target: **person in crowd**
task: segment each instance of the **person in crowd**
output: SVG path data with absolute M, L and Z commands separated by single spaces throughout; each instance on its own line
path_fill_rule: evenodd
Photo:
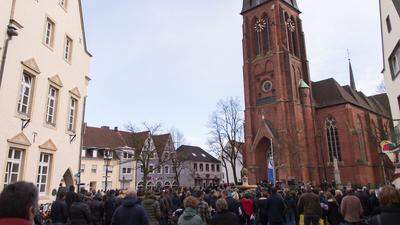
M 142 202 L 142 204 L 147 215 L 149 221 L 149 225 L 158 225 L 162 223 L 160 223 L 161 215 L 160 204 L 156 197 L 152 191 L 148 191 L 150 192 L 147 192 L 145 198 Z
M 379 194 L 379 202 L 381 206 L 381 210 L 380 208 L 381 213 L 375 216 L 369 221 L 369 225 L 396 225 L 400 224 L 400 192 L 394 188 L 390 186 L 385 186 L 387 187 L 383 187 Z
M 66 195 L 66 200 L 65 200 L 68 207 L 68 211 L 69 210 L 73 202 L 75 202 L 77 195 L 76 191 L 75 193 L 75 188 L 74 186 L 70 186 Z
M 203 225 L 203 221 L 199 215 L 197 213 L 197 207 L 200 203 L 198 199 L 192 196 L 188 196 L 184 201 L 184 209 L 185 207 L 183 214 L 179 217 L 178 221 L 178 225 Z
M 246 192 L 244 196 L 241 201 L 241 207 L 243 210 L 243 220 L 242 224 L 247 225 L 251 225 L 254 220 L 254 210 L 253 212 L 254 207 L 250 192 Z
M 159 204 L 161 212 L 160 225 L 167 225 L 168 223 L 169 216 L 172 212 L 172 202 L 168 195 L 169 194 L 165 191 L 163 191 L 159 200 Z
M 32 225 L 34 220 L 35 215 L 38 208 L 38 191 L 35 185 L 31 183 L 23 182 L 18 182 L 6 186 L 0 195 L 0 225 Z
M 284 198 L 287 208 L 285 217 L 286 219 L 286 224 L 289 225 L 296 225 L 297 206 L 297 202 L 296 193 L 293 191 L 286 190 L 285 198 Z
M 233 225 L 240 225 L 239 219 L 236 214 L 233 213 L 228 210 L 228 205 L 225 199 L 221 198 L 216 201 L 216 209 L 217 213 L 215 214 L 211 220 L 210 225 L 228 225 L 226 224 Z
M 267 191 L 261 191 L 261 197 L 257 200 L 255 206 L 256 204 L 257 211 L 261 225 L 268 225 L 268 211 L 267 200 L 269 195 Z
M 56 200 L 52 203 L 50 215 L 51 219 L 53 225 L 64 225 L 67 223 L 68 219 L 69 212 L 68 210 L 68 206 L 66 203 L 65 198 L 66 200 L 66 195 L 65 191 L 60 191 L 57 193 L 57 197 Z
M 197 210 L 198 214 L 201 218 L 205 225 L 206 224 L 210 224 L 211 216 L 211 211 L 209 205 L 204 200 L 204 192 L 202 191 L 197 191 L 195 195 L 195 197 L 197 197 L 199 201 L 199 203 L 197 206 Z
M 356 196 L 355 196 L 353 188 L 348 190 L 348 195 L 345 196 L 342 201 L 340 211 L 344 218 L 344 221 L 348 224 L 358 224 L 362 221 L 363 211 L 363 207 L 362 207 L 360 199 Z
M 70 213 L 70 221 L 69 225 L 90 225 L 91 223 L 91 215 L 89 206 L 85 203 L 84 202 L 84 195 L 82 194 L 78 194 L 71 206 L 69 213 Z
M 92 225 L 102 225 L 103 221 L 104 211 L 104 205 L 102 201 L 101 196 L 97 195 L 96 194 L 93 198 L 88 201 L 89 209 L 90 207 L 91 215 Z
M 310 185 L 306 185 L 305 190 L 306 192 L 303 194 L 301 196 L 298 203 L 298 207 L 299 213 L 305 214 L 304 215 L 304 224 L 307 225 L 319 225 L 319 221 L 321 217 L 322 213 L 319 196 L 312 192 L 312 189 Z
M 178 192 L 176 191 L 177 192 L 173 192 L 172 199 L 172 210 L 175 211 L 178 209 L 182 208 L 182 204 L 180 199 L 179 196 Z
M 105 218 L 104 225 L 110 225 L 114 213 L 117 207 L 117 202 L 116 193 L 114 190 L 110 190 L 107 194 L 106 199 L 104 203 L 104 216 Z
M 132 190 L 128 190 L 126 194 L 126 196 L 123 200 L 120 206 L 116 209 L 111 221 L 111 225 L 149 225 L 149 221 L 144 208 L 143 207 L 137 197 L 137 193 L 136 192 Z
M 329 192 L 326 192 L 327 206 L 328 206 L 327 215 L 327 220 L 329 224 L 330 225 L 339 225 L 342 221 L 341 216 L 339 212 L 339 205 L 338 203 L 331 192 L 327 191 Z
M 357 189 L 357 192 L 355 194 L 359 199 L 361 203 L 363 210 L 363 217 L 369 217 L 371 213 L 371 210 L 369 206 L 369 198 L 370 198 L 368 189 L 365 187 L 361 188 L 363 189 Z
M 268 219 L 269 225 L 284 225 L 285 217 L 286 206 L 284 201 L 282 197 L 277 193 L 277 189 L 275 188 L 271 188 L 271 194 L 268 198 L 266 203 L 266 207 L 268 212 Z
M 379 214 L 379 210 L 380 206 L 379 200 L 376 194 L 376 191 L 374 190 L 370 190 L 370 196 L 368 201 L 369 207 L 371 211 L 370 215 L 373 216 Z

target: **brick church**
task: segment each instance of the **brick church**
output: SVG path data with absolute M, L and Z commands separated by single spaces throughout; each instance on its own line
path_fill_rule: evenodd
M 381 163 L 379 143 L 389 137 L 392 125 L 389 104 L 386 94 L 367 96 L 357 90 L 350 61 L 349 65 L 349 85 L 342 86 L 333 78 L 312 83 L 310 77 L 304 35 L 298 6 L 295 0 L 244 0 L 242 13 L 243 17 L 243 35 L 245 110 L 245 165 L 249 171 L 249 183 L 254 184 L 259 181 L 267 179 L 268 159 L 273 158 L 277 180 L 284 182 L 294 180 L 319 184 L 324 180 L 329 181 L 340 180 L 342 184 L 381 184 L 385 178 Z

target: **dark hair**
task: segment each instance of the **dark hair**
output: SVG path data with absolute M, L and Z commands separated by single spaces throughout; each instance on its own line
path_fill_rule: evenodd
M 64 198 L 65 196 L 66 198 L 66 192 L 62 190 L 59 190 L 57 194 L 57 199 L 60 200 Z
M 16 182 L 18 183 L 11 184 L 6 186 L 0 195 L 0 218 L 14 218 L 29 219 L 29 215 L 28 210 L 30 207 L 37 208 L 38 202 L 38 191 L 36 187 L 33 183 L 23 182 Z
M 75 191 L 75 187 L 72 185 L 70 186 L 69 187 L 69 191 L 74 192 Z

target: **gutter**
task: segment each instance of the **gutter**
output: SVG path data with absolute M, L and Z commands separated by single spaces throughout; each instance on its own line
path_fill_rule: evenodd
M 85 121 L 85 117 L 86 105 L 87 96 L 84 97 L 83 106 L 82 116 L 81 129 L 81 136 L 79 148 L 79 157 L 78 166 L 78 170 L 77 185 L 78 183 L 77 193 L 80 193 L 81 177 L 81 168 L 82 158 L 83 144 L 83 140 L 86 127 Z

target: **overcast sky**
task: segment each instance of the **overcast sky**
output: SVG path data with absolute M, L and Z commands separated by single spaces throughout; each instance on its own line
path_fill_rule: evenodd
M 207 124 L 210 115 L 219 99 L 231 96 L 243 98 L 242 57 L 242 19 L 241 14 L 242 0 L 149 0 L 145 1 L 127 0 L 110 1 L 106 0 L 83 0 L 88 49 L 94 55 L 91 66 L 91 82 L 89 88 L 86 119 L 90 126 L 118 126 L 122 128 L 129 122 L 139 124 L 145 121 L 152 123 L 162 123 L 165 129 L 175 127 L 183 132 L 188 144 L 206 147 L 208 132 Z M 352 62 L 358 89 L 373 95 L 381 78 L 382 63 L 378 1 L 352 0 L 319 1 L 315 0 L 297 0 L 301 10 L 311 74 L 313 81 L 334 77 L 342 84 L 348 84 L 348 65 L 346 48 L 350 49 Z

